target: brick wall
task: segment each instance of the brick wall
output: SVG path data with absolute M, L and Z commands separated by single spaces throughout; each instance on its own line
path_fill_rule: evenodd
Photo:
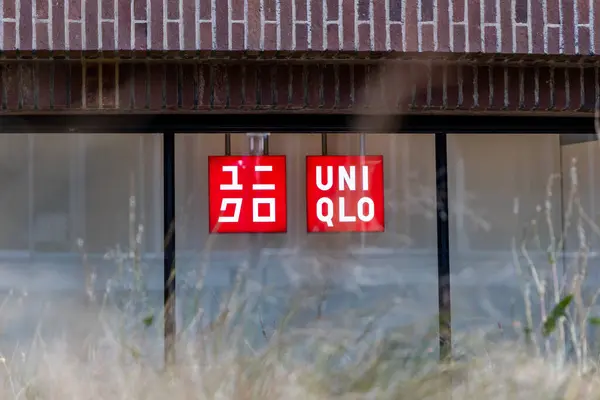
M 98 1 L 67 0 L 1 0 L 0 8 L 0 50 L 6 50 L 116 50 L 241 50 L 338 51 L 467 52 L 551 54 L 596 54 L 600 52 L 600 40 L 592 40 L 600 34 L 600 5 L 594 0 L 307 0 L 105 0 Z
M 350 113 L 359 110 L 366 104 L 376 111 L 454 111 L 592 112 L 600 91 L 600 70 L 597 66 L 567 65 L 560 67 L 537 66 L 457 64 L 420 62 L 399 62 L 394 64 L 285 62 L 259 63 L 199 63 L 134 61 L 128 62 L 87 62 L 57 60 L 8 62 L 0 65 L 0 113 L 13 113 L 40 111 L 149 111 L 192 112 L 198 110 L 242 111 L 289 110 Z M 384 74 L 379 74 L 381 65 L 385 66 Z

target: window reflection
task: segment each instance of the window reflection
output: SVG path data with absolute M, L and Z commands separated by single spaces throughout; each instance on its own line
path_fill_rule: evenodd
M 408 324 L 433 318 L 437 312 L 437 275 L 434 146 L 433 135 L 327 134 L 327 150 L 330 155 L 382 155 L 384 160 L 385 233 L 310 234 L 306 232 L 306 156 L 322 154 L 321 134 L 270 134 L 269 153 L 287 156 L 288 230 L 283 234 L 208 234 L 207 156 L 225 154 L 225 134 L 176 135 L 176 178 L 179 317 L 186 320 L 200 299 L 208 319 L 216 315 L 221 297 L 231 289 L 237 273 L 245 267 L 258 287 L 271 290 L 272 301 L 261 303 L 258 312 L 272 325 L 285 311 L 287 297 L 300 287 L 315 298 L 302 316 L 308 322 L 316 315 L 336 316 L 358 305 L 368 308 L 378 303 L 399 303 L 385 323 Z M 3 218 L 0 240 L 4 292 L 17 288 L 34 293 L 8 336 L 18 340 L 33 334 L 47 299 L 59 300 L 62 310 L 46 311 L 59 331 L 73 323 L 63 309 L 82 302 L 88 271 L 81 263 L 79 239 L 97 275 L 94 285 L 101 292 L 117 269 L 115 260 L 103 260 L 104 255 L 118 247 L 125 252 L 140 241 L 146 269 L 147 285 L 159 309 L 162 298 L 162 145 L 160 135 L 64 135 L 0 135 L 0 206 Z M 521 245 L 543 273 L 549 272 L 546 249 L 553 239 L 549 224 L 558 236 L 564 227 L 563 214 L 570 195 L 572 168 L 576 169 L 580 210 L 570 218 L 584 217 L 586 225 L 585 245 L 589 247 L 590 295 L 597 275 L 597 254 L 600 245 L 599 212 L 596 203 L 600 173 L 596 172 L 600 147 L 594 142 L 559 141 L 558 135 L 449 135 L 449 189 L 453 327 L 457 335 L 478 324 L 508 326 L 523 319 L 523 295 L 515 262 L 523 257 Z M 563 261 L 571 262 L 583 244 L 575 229 L 568 230 L 565 257 L 558 260 L 561 273 L 564 269 Z M 232 155 L 250 153 L 250 142 L 245 134 L 230 134 Z M 199 294 L 196 285 L 204 273 L 205 291 Z M 550 203 L 548 216 L 543 212 Z
M 162 178 L 161 143 L 159 135 L 2 134 L 0 138 L 0 183 L 3 189 L 0 195 L 0 209 L 3 219 L 0 231 L 0 266 L 2 270 L 1 291 L 8 308 L 14 312 L 0 342 L 13 352 L 15 342 L 30 343 L 39 328 L 44 339 L 50 340 L 54 334 L 85 335 L 93 329 L 93 321 L 99 316 L 92 299 L 102 299 L 110 281 L 117 278 L 119 260 L 105 258 L 106 254 L 119 255 L 125 264 L 130 263 L 132 253 L 139 254 L 143 270 L 143 284 L 148 291 L 148 301 L 158 310 L 162 302 L 162 260 L 152 261 L 151 256 L 162 253 Z M 126 277 L 111 289 L 115 298 L 126 297 L 132 283 Z
M 3 189 L 0 193 L 0 207 L 2 211 L 2 227 L 0 231 L 0 250 L 6 253 L 28 253 L 30 246 L 29 240 L 30 212 L 29 193 L 32 187 L 28 183 L 28 177 L 31 171 L 29 149 L 30 141 L 28 135 L 5 135 L 0 135 L 0 184 Z
M 270 134 L 269 139 L 269 155 L 286 155 L 287 162 L 288 214 L 288 228 L 285 234 L 227 234 L 209 235 L 208 230 L 207 156 L 225 154 L 225 134 L 176 135 L 178 158 L 185 154 L 180 162 L 195 167 L 183 168 L 185 177 L 177 172 L 178 242 L 178 284 L 181 326 L 185 326 L 193 303 L 200 297 L 207 303 L 206 318 L 217 315 L 216 300 L 231 287 L 236 273 L 242 268 L 249 268 L 249 277 L 272 295 L 271 302 L 263 303 L 259 308 L 265 321 L 274 324 L 278 314 L 283 316 L 287 298 L 301 288 L 315 297 L 303 318 L 314 319 L 315 315 L 341 316 L 343 310 L 350 311 L 352 305 L 360 304 L 366 309 L 387 299 L 386 305 L 393 308 L 392 317 L 386 320 L 387 325 L 419 323 L 430 329 L 437 311 L 437 281 L 434 142 L 433 135 L 368 134 L 363 136 L 364 153 L 370 155 L 384 155 L 385 215 L 386 232 L 358 233 L 306 233 L 306 155 L 322 155 L 322 135 L 316 134 Z M 361 155 L 361 134 L 327 134 L 327 150 L 330 155 Z M 231 134 L 231 155 L 249 154 L 249 140 L 245 134 Z M 205 291 L 198 293 L 194 287 L 202 276 Z M 326 292 L 321 303 L 315 299 Z M 187 148 L 194 149 L 190 154 L 182 151 Z M 394 306 L 394 300 L 399 300 L 402 306 Z
M 564 259 L 566 271 L 564 280 L 574 283 L 576 278 L 582 281 L 581 290 L 581 296 L 584 306 L 590 314 L 598 314 L 597 302 L 591 302 L 597 299 L 600 275 L 600 264 L 599 260 L 600 248 L 600 210 L 597 204 L 600 184 L 600 174 L 597 169 L 600 157 L 600 149 L 596 134 L 591 139 L 589 135 L 574 135 L 580 139 L 586 136 L 588 140 L 577 143 L 573 140 L 569 141 L 569 135 L 563 135 L 561 149 L 562 170 L 564 178 L 562 197 L 565 217 L 563 227 L 566 231 L 565 252 Z M 595 346 L 598 339 L 598 327 L 591 324 L 582 324 L 588 327 L 589 347 Z M 582 273 L 586 274 L 582 280 L 578 275 Z
M 518 262 L 526 265 L 524 254 L 530 257 L 542 276 L 546 276 L 549 270 L 547 249 L 551 242 L 550 224 L 559 235 L 562 228 L 560 175 L 561 171 L 560 151 L 558 135 L 508 135 L 474 134 L 470 135 L 450 135 L 448 146 L 451 266 L 452 323 L 457 335 L 476 326 L 488 327 L 497 326 L 510 332 L 516 323 L 523 323 L 523 278 L 518 275 Z M 552 204 L 547 216 L 544 211 L 547 204 Z M 553 182 L 552 190 L 548 191 L 548 182 Z M 540 307 L 535 307 L 533 312 L 538 313 Z

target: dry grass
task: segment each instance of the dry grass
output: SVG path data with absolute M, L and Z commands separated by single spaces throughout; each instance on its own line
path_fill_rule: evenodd
M 166 370 L 157 367 L 156 359 L 146 357 L 140 349 L 161 348 L 159 337 L 139 332 L 124 339 L 115 338 L 113 328 L 106 325 L 85 341 L 58 339 L 46 343 L 39 336 L 33 345 L 22 351 L 17 351 L 0 359 L 0 399 L 219 399 L 363 399 L 446 399 L 452 392 L 455 399 L 595 399 L 600 395 L 600 377 L 592 372 L 582 375 L 576 364 L 559 366 L 549 357 L 534 356 L 521 342 L 491 343 L 477 332 L 463 338 L 473 352 L 471 357 L 448 364 L 438 364 L 427 350 L 391 339 L 394 335 L 378 340 L 359 339 L 355 333 L 315 327 L 311 332 L 291 330 L 286 334 L 271 338 L 264 348 L 247 351 L 242 336 L 231 326 L 212 327 L 194 340 L 182 340 L 178 351 L 180 358 L 176 365 Z M 295 350 L 304 350 L 304 356 L 299 358 Z

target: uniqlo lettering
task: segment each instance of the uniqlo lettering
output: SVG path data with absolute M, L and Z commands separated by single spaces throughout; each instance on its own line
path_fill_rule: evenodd
M 242 233 L 287 232 L 286 188 L 286 163 L 285 156 L 209 156 L 209 229 L 211 233 Z
M 307 232 L 384 232 L 384 209 L 383 156 L 307 156 L 306 163 L 307 173 L 306 177 L 307 191 Z

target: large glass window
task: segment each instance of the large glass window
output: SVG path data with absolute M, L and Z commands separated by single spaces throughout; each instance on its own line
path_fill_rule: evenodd
M 503 336 L 512 332 L 520 334 L 527 328 L 539 335 L 544 318 L 561 299 L 571 293 L 577 306 L 571 311 L 572 328 L 578 336 L 580 327 L 594 328 L 586 318 L 597 313 L 598 251 L 600 247 L 600 234 L 597 202 L 600 180 L 597 168 L 600 151 L 596 135 L 563 134 L 559 135 L 530 134 L 464 135 L 448 136 L 452 320 L 456 338 L 478 326 Z M 569 339 L 571 329 L 568 325 L 564 333 L 557 327 L 558 345 L 566 339 L 567 349 L 586 345 L 598 336 L 591 333 L 576 344 Z
M 109 288 L 114 299 L 124 300 L 138 283 L 147 291 L 149 306 L 159 311 L 162 306 L 163 281 L 162 258 L 145 257 L 162 253 L 162 183 L 161 136 L 155 135 L 12 134 L 0 136 L 0 179 L 3 190 L 0 199 L 0 213 L 3 217 L 0 233 L 0 260 L 2 268 L 1 291 L 8 313 L 4 313 L 2 343 L 12 352 L 16 342 L 30 344 L 38 328 L 44 339 L 50 339 L 54 333 L 80 334 L 79 339 L 94 328 L 92 322 L 97 320 L 103 298 Z M 136 284 L 132 270 L 139 267 L 142 274 Z
M 597 253 L 600 249 L 600 231 L 598 227 L 600 220 L 600 207 L 597 203 L 600 199 L 600 173 L 597 168 L 600 163 L 600 148 L 596 135 L 592 135 L 592 140 L 569 143 L 566 139 L 561 147 L 562 172 L 565 178 L 563 184 L 563 199 L 565 215 L 565 223 L 569 223 L 565 245 L 567 253 L 574 253 L 581 249 L 582 237 L 578 235 L 576 227 L 580 224 L 585 229 L 585 245 L 590 248 L 589 261 L 595 264 L 597 260 Z M 589 273 L 597 274 L 597 268 L 590 268 Z
M 272 330 L 292 305 L 287 301 L 302 292 L 303 309 L 300 324 L 318 317 L 337 318 L 353 309 L 390 308 L 383 323 L 411 327 L 415 338 L 436 327 L 438 307 L 434 136 L 401 134 L 269 134 L 265 151 L 286 157 L 287 232 L 209 234 L 208 156 L 221 155 L 248 155 L 254 151 L 251 136 L 242 133 L 228 134 L 176 134 L 177 279 L 179 329 L 187 328 L 200 308 L 205 312 L 200 324 L 211 322 L 242 269 L 252 283 L 247 288 L 263 295 L 249 315 Z M 0 231 L 0 259 L 3 269 L 2 290 L 5 297 L 12 290 L 19 305 L 11 308 L 1 344 L 28 341 L 41 323 L 44 332 L 67 330 L 81 332 L 90 321 L 90 287 L 100 297 L 125 261 L 130 267 L 138 257 L 148 299 L 156 311 L 163 306 L 163 232 L 162 135 L 30 135 L 0 135 L 0 209 L 3 219 Z M 530 261 L 553 292 L 548 247 L 558 246 L 563 230 L 568 227 L 564 254 L 557 248 L 556 268 L 561 277 L 585 246 L 588 278 L 584 292 L 594 295 L 600 242 L 600 209 L 596 206 L 600 176 L 597 170 L 600 148 L 595 141 L 562 140 L 560 135 L 457 134 L 448 136 L 452 319 L 456 337 L 476 326 L 518 327 L 525 320 L 524 282 L 531 284 Z M 384 232 L 307 233 L 306 156 L 328 154 L 383 156 Z M 132 274 L 111 290 L 124 294 L 133 287 Z M 533 317 L 539 321 L 536 288 L 530 285 Z
M 83 206 L 85 225 L 85 234 L 88 250 L 95 253 L 102 253 L 118 244 L 133 244 L 141 224 L 143 229 L 139 238 L 145 252 L 156 253 L 162 251 L 162 200 L 163 196 L 162 183 L 162 140 L 160 135 L 130 135 L 104 134 L 79 137 L 83 142 L 79 154 L 85 154 L 83 162 L 83 179 L 81 185 L 83 189 L 84 202 Z
M 176 146 L 178 163 L 176 181 L 178 224 L 177 241 L 179 306 L 180 328 L 187 326 L 198 300 L 205 300 L 204 319 L 216 316 L 219 296 L 231 288 L 236 273 L 246 265 L 251 277 L 273 301 L 262 304 L 257 312 L 270 330 L 276 325 L 277 318 L 289 305 L 284 298 L 301 289 L 308 295 L 320 290 L 326 294 L 308 308 L 303 318 L 315 318 L 319 313 L 337 317 L 356 308 L 366 309 L 375 305 L 392 307 L 389 316 L 383 320 L 387 324 L 419 325 L 423 329 L 436 328 L 437 288 L 434 140 L 433 135 L 357 134 L 328 134 L 325 138 L 327 155 L 382 155 L 384 165 L 385 232 L 307 233 L 306 216 L 306 155 L 322 155 L 324 139 L 320 133 L 308 134 L 272 134 L 268 136 L 268 152 L 272 155 L 285 155 L 287 163 L 287 232 L 270 234 L 208 234 L 208 155 L 225 155 L 228 142 L 233 156 L 249 154 L 251 140 L 247 134 L 231 134 L 228 140 L 224 134 L 176 135 Z M 195 286 L 200 279 L 205 287 L 201 294 Z
M 477 326 L 486 327 L 499 326 L 497 333 L 510 331 L 524 323 L 523 289 L 526 283 L 532 284 L 527 256 L 538 270 L 542 279 L 547 278 L 550 269 L 547 249 L 562 232 L 561 159 L 558 135 L 499 134 L 448 135 L 448 147 L 450 223 L 452 323 L 457 336 Z M 528 286 L 532 291 L 533 311 L 539 321 L 539 308 L 536 303 L 535 286 Z M 556 266 L 560 275 L 563 270 L 562 259 L 558 258 Z M 519 275 L 519 265 L 522 265 L 523 275 Z
M 2 134 L 0 138 L 0 184 L 3 189 L 0 195 L 0 208 L 2 212 L 2 227 L 0 231 L 0 252 L 5 255 L 18 253 L 25 254 L 29 251 L 29 230 L 30 220 L 29 216 L 30 206 L 29 202 L 31 187 L 29 183 L 31 156 L 29 149 L 30 141 L 30 135 L 12 135 Z
M 587 318 L 591 315 L 598 315 L 598 291 L 600 276 L 600 264 L 598 255 L 600 251 L 600 219 L 598 203 L 600 196 L 600 174 L 598 170 L 600 159 L 600 149 L 597 134 L 590 135 L 562 135 L 561 140 L 561 152 L 562 170 L 564 178 L 562 199 L 564 216 L 563 221 L 563 227 L 566 232 L 565 251 L 563 261 L 566 266 L 565 280 L 566 291 L 573 293 L 579 310 L 584 312 L 575 313 L 573 319 L 590 330 L 586 338 L 580 341 L 581 345 L 589 344 L 591 349 L 597 346 L 599 336 L 597 326 L 588 323 Z

